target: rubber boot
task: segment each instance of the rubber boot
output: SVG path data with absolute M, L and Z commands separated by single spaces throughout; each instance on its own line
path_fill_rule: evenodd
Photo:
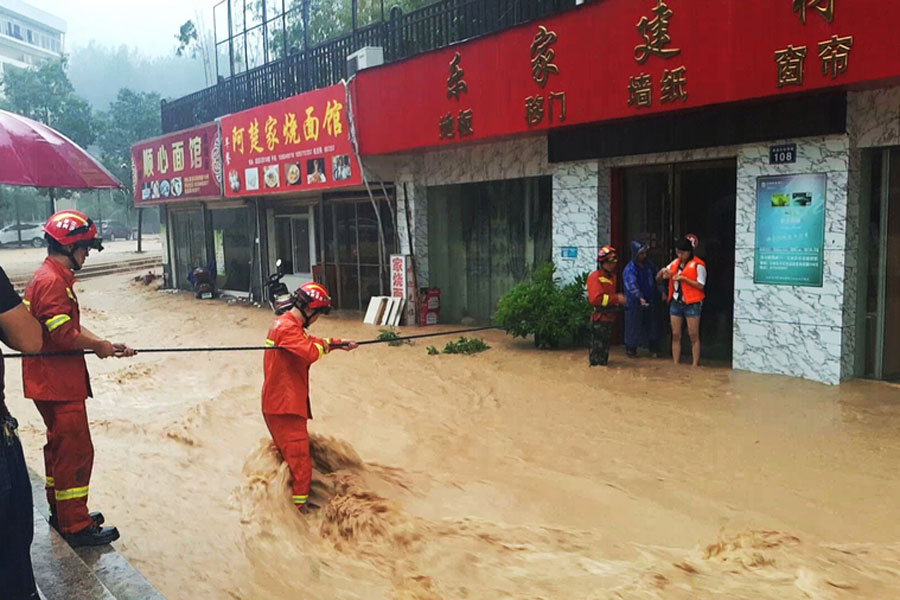
M 89 516 L 93 521 L 95 525 L 101 526 L 105 521 L 105 516 L 100 512 L 91 512 Z M 49 523 L 54 529 L 59 530 L 58 523 L 58 518 L 56 514 L 51 514 L 49 519 Z
M 63 534 L 64 539 L 73 547 L 88 546 L 96 546 L 108 544 L 120 538 L 118 530 L 114 527 L 102 527 L 96 524 L 93 524 L 78 532 L 71 534 Z

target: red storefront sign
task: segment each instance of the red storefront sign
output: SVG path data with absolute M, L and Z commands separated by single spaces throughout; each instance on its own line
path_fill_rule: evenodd
M 351 146 L 344 85 L 338 84 L 224 117 L 221 121 L 225 162 L 225 197 L 238 197 L 323 189 L 361 184 L 361 172 Z
M 863 3 L 856 0 L 603 0 L 542 20 L 397 63 L 360 72 L 354 80 L 361 154 L 381 154 L 434 146 L 444 146 L 557 127 L 619 119 L 779 95 L 803 93 L 834 87 L 859 87 L 900 77 L 900 39 L 893 26 L 900 21 L 900 2 Z
M 134 184 L 134 205 L 167 203 L 190 200 L 207 200 L 221 197 L 222 171 L 217 123 L 211 123 L 137 143 L 132 146 L 132 172 Z

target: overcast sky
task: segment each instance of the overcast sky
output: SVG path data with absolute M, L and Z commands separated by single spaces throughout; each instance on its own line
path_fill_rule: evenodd
M 28 4 L 62 18 L 67 22 L 68 29 L 66 42 L 67 52 L 86 45 L 93 39 L 104 45 L 117 47 L 123 44 L 137 48 L 140 52 L 149 56 L 171 55 L 177 44 L 174 37 L 180 27 L 186 20 L 195 18 L 195 12 L 199 12 L 207 28 L 212 29 L 213 7 L 218 0 L 25 0 Z

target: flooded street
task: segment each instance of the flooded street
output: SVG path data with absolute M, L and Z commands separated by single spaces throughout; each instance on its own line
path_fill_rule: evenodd
M 380 344 L 327 356 L 312 369 L 313 451 L 316 464 L 311 500 L 322 508 L 303 518 L 289 505 L 288 470 L 271 444 L 260 410 L 262 353 L 146 354 L 131 360 L 89 360 L 96 398 L 88 402 L 96 455 L 89 505 L 123 532 L 115 545 L 167 598 L 289 599 L 298 597 L 435 599 L 482 598 L 668 598 L 795 599 L 887 598 L 900 596 L 900 478 L 900 387 L 859 381 L 839 387 L 721 369 L 675 370 L 668 360 L 627 360 L 616 352 L 609 368 L 588 369 L 586 350 L 536 351 L 531 344 L 490 330 L 483 336 L 493 349 L 475 356 L 428 356 L 426 345 L 444 346 L 445 337 L 393 348 Z M 99 334 L 137 347 L 259 345 L 272 319 L 271 311 L 158 292 L 115 274 L 78 285 L 84 324 Z M 19 420 L 29 466 L 42 474 L 43 425 L 32 403 L 22 399 L 19 361 L 7 360 L 7 402 Z M 315 324 L 314 334 L 363 339 L 376 337 L 377 329 L 338 315 Z

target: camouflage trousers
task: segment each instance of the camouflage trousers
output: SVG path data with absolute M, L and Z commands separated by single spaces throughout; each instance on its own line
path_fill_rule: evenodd
M 608 365 L 608 360 L 614 323 L 608 322 L 595 321 L 590 324 L 591 334 L 591 342 L 589 360 L 591 366 L 604 365 Z

